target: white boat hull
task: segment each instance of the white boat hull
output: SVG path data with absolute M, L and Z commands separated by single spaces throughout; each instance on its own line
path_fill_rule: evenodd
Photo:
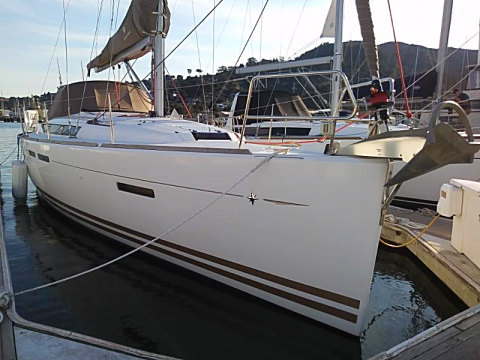
M 379 159 L 322 156 L 307 154 L 303 156 L 278 156 L 267 162 L 211 207 L 145 250 L 151 254 L 301 314 L 355 335 L 360 335 L 363 328 L 379 238 L 383 187 L 387 171 L 387 162 Z M 30 137 L 23 140 L 29 174 L 40 193 L 52 206 L 79 223 L 130 246 L 136 247 L 158 236 L 186 219 L 224 192 L 261 162 L 265 155 L 209 153 L 198 152 L 194 149 L 159 151 L 161 147 L 147 149 L 109 148 L 35 140 Z M 258 197 L 252 202 L 247 198 L 253 193 Z

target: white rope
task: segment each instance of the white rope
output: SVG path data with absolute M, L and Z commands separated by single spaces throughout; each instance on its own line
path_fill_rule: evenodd
M 202 213 L 218 201 L 262 166 L 273 158 L 280 154 L 287 152 L 287 149 L 281 149 L 267 156 L 258 164 L 245 175 L 212 201 L 202 208 L 191 215 L 186 219 L 158 236 L 157 237 L 130 251 L 109 261 L 90 269 L 65 278 L 53 282 L 15 293 L 11 296 L 18 296 L 49 287 L 86 275 L 110 265 L 127 257 L 150 245 L 179 228 Z
M 18 147 L 14 147 L 11 153 L 1 162 L 0 161 L 0 166 L 1 166 L 11 157 L 17 148 Z

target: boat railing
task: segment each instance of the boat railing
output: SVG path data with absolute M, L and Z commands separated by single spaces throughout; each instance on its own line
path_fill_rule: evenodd
M 333 146 L 337 121 L 348 121 L 360 123 L 368 123 L 372 121 L 368 119 L 360 119 L 356 117 L 358 108 L 357 103 L 347 77 L 343 72 L 336 70 L 324 70 L 322 71 L 314 71 L 291 73 L 267 74 L 254 76 L 251 80 L 245 107 L 239 148 L 245 140 L 245 131 L 246 125 L 249 119 L 253 119 L 259 121 L 270 121 L 271 125 L 275 120 L 296 121 L 310 121 L 314 118 L 305 115 L 295 116 L 264 115 L 256 114 L 249 114 L 251 100 L 253 92 L 259 82 L 269 79 L 292 78 L 319 76 L 326 77 L 324 76 L 338 77 L 338 81 L 342 81 L 340 95 L 337 108 L 333 112 L 334 115 L 328 116 L 315 116 L 314 120 L 322 120 L 332 125 L 330 127 L 331 131 L 329 131 L 328 136 Z M 341 98 L 342 100 L 347 93 L 352 104 L 350 114 L 341 116 L 334 114 L 340 114 L 340 108 L 342 103 Z

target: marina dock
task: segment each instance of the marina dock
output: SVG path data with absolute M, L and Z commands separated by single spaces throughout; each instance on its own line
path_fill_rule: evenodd
M 480 303 L 480 270 L 469 258 L 462 254 L 452 247 L 450 240 L 452 229 L 452 220 L 443 218 L 440 218 L 430 230 L 429 230 L 416 241 L 406 247 L 419 259 L 441 280 L 466 304 L 471 307 Z M 401 245 L 410 241 L 420 233 L 420 230 L 415 230 L 399 223 L 385 222 L 382 229 L 381 238 L 386 241 L 397 245 Z M 418 213 L 408 213 L 396 208 L 390 208 L 389 213 L 393 215 L 397 218 L 408 218 L 409 222 L 418 223 L 419 227 L 427 225 L 433 218 Z
M 452 220 L 441 218 L 437 223 L 416 241 L 406 247 L 418 258 L 465 303 L 471 308 L 448 319 L 404 342 L 371 358 L 371 360 L 400 359 L 479 359 L 480 349 L 480 269 L 468 258 L 452 247 L 450 240 L 452 229 Z M 410 228 L 404 224 L 393 222 L 385 222 L 381 235 L 383 240 L 399 245 L 405 244 L 417 236 L 420 231 Z M 406 217 L 409 221 L 425 225 L 431 221 L 431 217 L 416 213 L 409 213 L 399 209 L 391 208 L 388 212 L 396 217 Z
M 411 359 L 422 360 L 426 360 L 477 359 L 479 358 L 480 350 L 480 305 L 477 305 L 443 322 L 392 348 L 373 357 L 369 360 L 384 360 L 388 359 L 403 360 Z

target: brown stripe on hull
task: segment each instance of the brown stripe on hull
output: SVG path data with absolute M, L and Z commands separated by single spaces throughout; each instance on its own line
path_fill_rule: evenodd
M 246 285 L 247 285 L 307 307 L 353 323 L 357 323 L 357 315 L 348 312 L 334 307 L 313 301 L 285 291 L 227 271 L 171 251 L 152 245 L 146 246 L 153 251 L 159 252 L 176 259 L 193 265 Z M 92 226 L 139 245 L 144 245 L 146 241 L 142 241 L 118 232 L 79 216 L 73 212 L 56 203 L 54 199 L 45 193 L 41 192 L 47 201 L 56 207 L 60 207 L 71 216 Z M 162 243 L 159 239 L 157 242 Z
M 312 295 L 357 309 L 360 307 L 360 301 L 356 299 L 332 292 L 327 290 L 321 289 L 260 270 L 243 265 L 232 261 L 217 257 L 213 255 L 205 253 L 174 243 L 161 239 L 155 241 L 162 245 L 217 264 L 234 269 L 265 280 Z M 39 191 L 66 208 L 71 210 L 95 221 L 126 233 L 143 239 L 149 241 L 155 238 L 155 237 L 122 226 L 77 209 L 56 199 L 45 193 L 37 187 Z

